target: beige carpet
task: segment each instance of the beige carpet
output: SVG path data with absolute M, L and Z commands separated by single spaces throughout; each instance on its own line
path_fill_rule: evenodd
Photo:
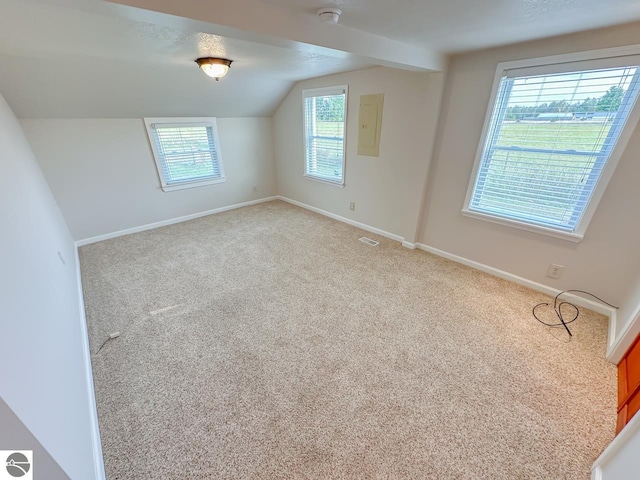
M 614 436 L 617 370 L 604 360 L 606 318 L 586 311 L 574 325 L 570 343 L 562 330 L 545 328 L 531 317 L 531 306 L 547 298 L 540 294 L 424 252 L 407 250 L 394 242 L 277 201 L 82 247 L 80 253 L 92 352 L 96 352 L 111 331 L 123 333 L 92 357 L 107 479 L 407 479 L 588 479 L 592 462 Z M 357 240 L 362 234 L 380 241 L 374 248 Z

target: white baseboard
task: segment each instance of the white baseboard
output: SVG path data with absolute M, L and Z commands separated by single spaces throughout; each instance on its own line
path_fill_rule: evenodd
M 278 199 L 378 235 L 400 242 L 404 248 L 413 249 L 417 248 L 470 267 L 533 289 L 551 296 L 558 295 L 559 290 L 498 269 L 418 242 L 414 243 L 406 241 L 400 236 L 371 226 L 280 195 L 264 198 L 223 207 L 118 231 L 77 241 L 76 247 L 178 223 L 209 215 L 266 202 Z M 617 335 L 616 310 L 601 304 L 576 295 L 567 294 L 566 298 L 576 304 L 608 316 L 609 322 L 606 358 L 612 362 L 617 363 L 640 330 L 640 310 L 635 321 L 629 323 L 621 334 Z
M 78 289 L 81 330 L 86 381 L 87 383 L 87 399 L 90 405 L 91 419 L 90 417 L 91 424 L 92 446 L 96 480 L 105 480 L 106 478 L 98 419 L 91 360 L 90 348 L 87 325 L 83 291 L 79 256 L 77 246 L 75 252 L 77 287 Z
M 341 216 L 280 195 L 275 198 L 345 223 L 399 242 L 406 248 L 413 250 L 417 248 L 465 265 L 470 267 L 527 287 L 553 297 L 559 294 L 561 290 L 547 285 L 541 284 L 496 268 L 438 249 L 419 242 L 413 243 L 406 241 L 403 237 Z M 640 310 L 637 314 L 635 321 L 629 323 L 621 334 L 617 335 L 617 313 L 616 309 L 580 296 L 568 293 L 563 298 L 585 308 L 591 309 L 608 317 L 608 329 L 606 359 L 617 364 L 628 347 L 640 331 Z
M 81 332 L 83 340 L 83 352 L 88 390 L 88 400 L 92 408 L 91 424 L 95 473 L 96 480 L 102 480 L 106 479 L 97 412 L 92 370 L 90 348 L 86 320 L 78 247 L 105 240 L 161 227 L 239 208 L 275 200 L 278 198 L 274 196 L 241 203 L 210 210 L 131 228 L 81 240 L 75 242 L 76 250 L 76 263 L 81 323 Z
M 400 236 L 350 219 L 303 203 L 283 196 L 277 196 L 276 198 L 286 202 L 325 216 L 375 234 L 403 243 L 404 243 L 404 238 Z
M 542 284 L 527 279 L 469 259 L 420 243 L 416 243 L 416 247 L 420 249 L 436 255 L 470 267 L 513 282 L 551 296 L 555 296 L 559 294 L 561 290 Z M 565 294 L 564 298 L 578 305 L 592 310 L 602 314 L 609 318 L 608 328 L 607 349 L 606 358 L 611 361 L 611 355 L 615 340 L 616 324 L 616 309 L 607 306 L 579 296 L 571 294 Z
M 409 249 L 417 248 L 470 267 L 513 282 L 551 296 L 557 296 L 561 291 L 556 288 L 526 279 L 510 273 L 448 252 L 418 242 L 414 243 L 405 241 L 403 237 L 370 226 L 282 196 L 275 197 L 286 202 L 309 210 L 376 234 L 401 242 L 402 246 Z M 616 342 L 617 311 L 613 308 L 580 296 L 568 293 L 563 298 L 575 304 L 595 311 L 608 317 L 608 333 L 606 359 L 617 364 L 616 357 L 621 347 L 617 346 L 621 341 Z M 640 318 L 637 323 L 640 331 Z
M 274 196 L 264 198 L 227 206 L 205 211 L 165 220 L 123 230 L 75 241 L 76 247 L 82 246 L 106 240 L 122 236 L 140 232 L 187 221 L 202 217 L 235 209 L 275 200 L 280 197 Z

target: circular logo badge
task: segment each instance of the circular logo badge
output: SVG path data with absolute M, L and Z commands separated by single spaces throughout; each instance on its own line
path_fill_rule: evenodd
M 17 452 L 10 455 L 9 456 L 6 461 L 6 467 L 7 471 L 12 477 L 16 477 L 18 478 L 24 476 L 30 469 L 30 464 L 27 457 L 21 453 Z

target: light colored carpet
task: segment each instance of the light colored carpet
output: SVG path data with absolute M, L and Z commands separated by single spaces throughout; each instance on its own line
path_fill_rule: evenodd
M 80 248 L 91 347 L 94 353 L 111 331 L 123 332 L 92 358 L 103 447 L 108 479 L 353 479 L 357 478 L 500 479 L 587 479 L 592 463 L 614 436 L 616 410 L 616 369 L 605 361 L 606 318 L 584 310 L 569 343 L 561 330 L 544 327 L 531 317 L 531 306 L 547 298 L 530 290 L 423 252 L 404 249 L 399 244 L 281 202 L 275 201 Z M 382 242 L 374 248 L 357 240 L 362 234 Z

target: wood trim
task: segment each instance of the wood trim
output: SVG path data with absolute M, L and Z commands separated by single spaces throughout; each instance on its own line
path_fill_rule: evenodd
M 635 385 L 629 385 L 630 379 L 628 369 L 629 365 L 628 358 L 632 352 L 635 354 L 634 350 L 640 347 L 640 336 L 638 336 L 627 350 L 624 355 L 618 366 L 618 410 L 616 430 L 616 434 L 620 432 L 631 419 L 637 411 L 637 402 L 640 397 L 640 379 L 635 379 Z M 633 408 L 628 407 L 633 403 Z
M 634 341 L 632 343 L 625 353 L 625 357 L 629 354 L 640 341 L 640 335 L 638 335 Z
M 626 400 L 628 396 L 627 373 L 627 367 L 626 369 L 627 360 L 626 355 L 618 365 L 618 411 L 624 405 Z
M 618 412 L 617 418 L 616 431 L 616 435 L 624 428 L 627 423 L 627 405 L 623 405 L 622 409 Z
M 640 381 L 630 390 L 627 389 L 626 396 L 623 397 L 619 391 L 619 408 L 623 405 L 624 405 L 628 404 L 631 399 L 640 391 Z

